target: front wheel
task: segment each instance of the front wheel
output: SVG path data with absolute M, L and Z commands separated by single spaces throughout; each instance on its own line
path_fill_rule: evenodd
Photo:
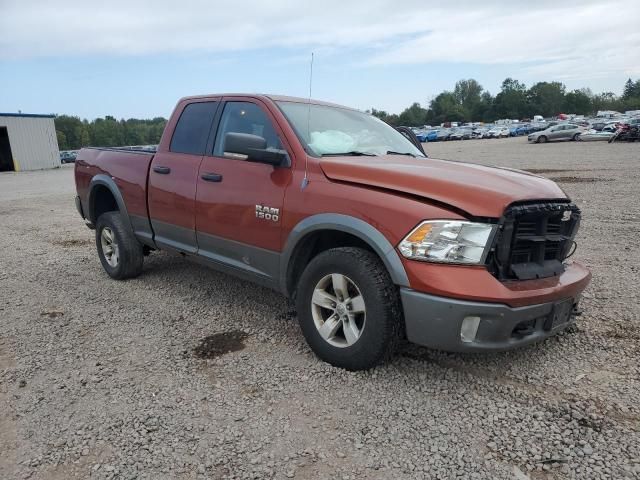
M 540 136 L 539 138 L 538 136 L 537 143 L 546 143 L 548 139 L 547 138 L 546 136 Z
M 573 135 L 572 140 L 575 141 L 579 141 L 580 137 L 580 133 L 577 133 Z
M 402 317 L 398 292 L 386 269 L 378 257 L 371 252 L 357 248 L 346 247 L 331 249 L 321 253 L 308 264 L 300 279 L 296 299 L 298 318 L 304 337 L 311 348 L 319 358 L 337 367 L 353 370 L 369 369 L 391 356 L 402 334 Z
M 136 277 L 142 272 L 144 252 L 143 247 L 126 225 L 120 212 L 107 212 L 99 216 L 96 225 L 96 245 L 101 264 L 106 272 L 113 278 L 119 280 Z

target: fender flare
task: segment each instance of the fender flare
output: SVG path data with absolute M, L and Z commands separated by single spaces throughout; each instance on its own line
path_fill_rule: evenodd
M 321 230 L 336 230 L 351 234 L 366 242 L 382 260 L 394 283 L 399 286 L 409 287 L 409 281 L 400 257 L 394 247 L 380 231 L 365 221 L 348 215 L 327 213 L 314 215 L 299 222 L 291 231 L 281 255 L 280 266 L 280 290 L 288 295 L 287 282 L 290 261 L 296 247 L 303 238 L 310 233 Z
M 118 206 L 118 208 L 121 213 L 126 226 L 133 232 L 133 228 L 128 213 L 123 197 L 119 189 L 114 180 L 111 176 L 104 174 L 98 174 L 92 178 L 89 187 L 87 217 L 94 226 L 97 220 L 93 216 L 96 187 L 99 186 L 103 186 L 110 190 Z

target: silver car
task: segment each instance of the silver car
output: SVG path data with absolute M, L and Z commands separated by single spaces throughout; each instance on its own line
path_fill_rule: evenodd
M 532 143 L 545 143 L 549 141 L 574 140 L 574 141 L 578 139 L 579 135 L 583 132 L 583 128 L 574 124 L 559 124 L 541 131 L 533 133 L 528 136 L 528 141 Z

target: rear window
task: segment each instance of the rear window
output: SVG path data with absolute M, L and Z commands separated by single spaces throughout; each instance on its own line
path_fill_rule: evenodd
M 203 155 L 205 151 L 208 137 L 216 110 L 219 102 L 202 102 L 188 104 L 183 111 L 176 125 L 171 142 L 170 147 L 170 152 L 199 155 Z

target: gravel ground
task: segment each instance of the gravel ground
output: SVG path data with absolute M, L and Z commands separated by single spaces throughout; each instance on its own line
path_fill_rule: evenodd
M 164 253 L 154 253 L 146 261 L 142 277 L 124 283 L 110 280 L 100 266 L 93 242 L 93 232 L 85 228 L 74 209 L 72 168 L 67 166 L 55 171 L 0 175 L 0 318 L 0 478 L 66 479 L 71 478 L 262 478 L 597 479 L 640 478 L 640 309 L 638 305 L 640 256 L 640 191 L 637 180 L 640 145 L 577 143 L 530 145 L 521 139 L 462 141 L 426 145 L 431 156 L 528 169 L 556 179 L 582 209 L 584 215 L 576 258 L 593 269 L 593 281 L 585 295 L 577 328 L 543 343 L 509 353 L 474 355 L 445 354 L 407 345 L 394 362 L 368 372 L 348 373 L 319 362 L 305 344 L 288 302 L 277 294 Z

